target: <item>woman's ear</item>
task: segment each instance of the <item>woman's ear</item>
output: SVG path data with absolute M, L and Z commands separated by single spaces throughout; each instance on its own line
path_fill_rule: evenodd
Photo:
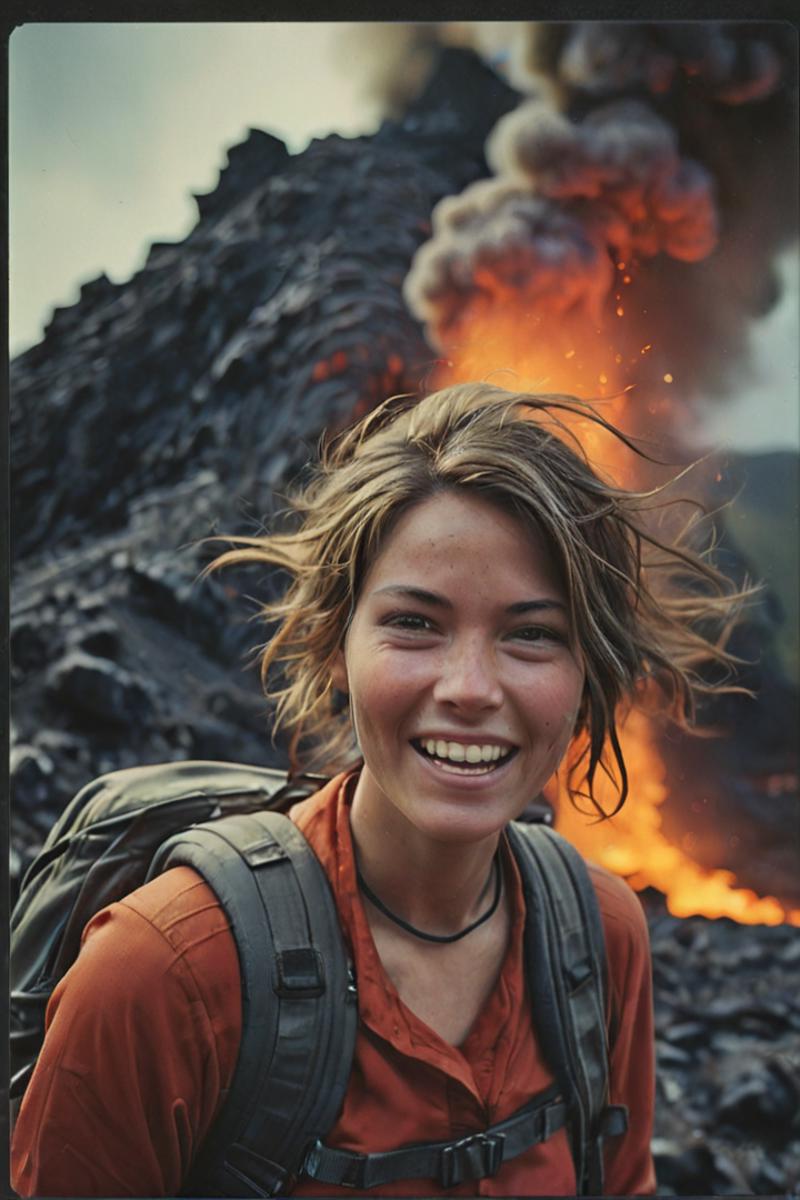
M 334 687 L 343 694 L 348 694 L 349 690 L 346 663 L 343 649 L 339 649 L 336 653 L 332 666 L 331 676 Z

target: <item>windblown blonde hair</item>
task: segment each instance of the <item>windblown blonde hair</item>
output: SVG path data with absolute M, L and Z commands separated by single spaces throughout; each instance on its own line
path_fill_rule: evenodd
M 685 729 L 692 725 L 698 695 L 719 690 L 739 690 L 729 681 L 734 660 L 725 647 L 738 609 L 753 589 L 737 590 L 690 541 L 690 523 L 674 541 L 662 541 L 646 528 L 647 511 L 661 501 L 661 490 L 629 493 L 601 479 L 589 465 L 563 419 L 571 415 L 597 423 L 635 450 L 631 442 L 585 404 L 567 397 L 514 393 L 482 383 L 449 387 L 416 402 L 410 397 L 393 397 L 342 434 L 323 443 L 314 478 L 291 499 L 296 525 L 289 531 L 235 540 L 234 547 L 216 558 L 208 570 L 229 564 L 257 563 L 286 569 L 292 581 L 282 598 L 263 607 L 263 617 L 278 628 L 259 655 L 266 694 L 276 702 L 275 725 L 291 734 L 292 763 L 338 768 L 353 760 L 356 751 L 347 710 L 333 688 L 332 669 L 366 576 L 402 512 L 442 491 L 461 491 L 479 495 L 544 533 L 560 570 L 569 605 L 571 631 L 585 659 L 586 675 L 570 775 L 570 796 L 586 796 L 601 815 L 606 815 L 592 793 L 598 766 L 617 779 L 620 808 L 627 794 L 627 775 L 616 729 L 620 706 L 655 685 L 666 712 Z M 711 682 L 699 672 L 708 663 L 722 668 L 722 679 Z

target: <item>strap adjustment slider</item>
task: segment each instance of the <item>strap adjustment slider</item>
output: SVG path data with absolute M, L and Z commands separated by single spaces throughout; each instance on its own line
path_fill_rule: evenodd
M 505 1139 L 503 1134 L 490 1134 L 482 1132 L 465 1137 L 441 1150 L 438 1179 L 441 1186 L 447 1188 L 458 1185 L 465 1180 L 474 1180 L 495 1176 L 502 1165 Z
M 340 1154 L 335 1151 L 331 1152 L 318 1138 L 308 1150 L 299 1172 L 315 1180 L 320 1178 L 325 1182 L 330 1181 L 322 1164 L 324 1157 L 332 1153 L 336 1160 L 336 1182 L 339 1186 L 362 1190 L 369 1185 L 366 1181 L 366 1170 L 369 1159 L 368 1155 L 352 1152 L 344 1152 Z
M 289 999 L 317 998 L 325 992 L 325 981 L 324 962 L 319 952 L 314 947 L 300 947 L 277 952 L 275 956 L 278 979 L 274 989 L 279 996 Z

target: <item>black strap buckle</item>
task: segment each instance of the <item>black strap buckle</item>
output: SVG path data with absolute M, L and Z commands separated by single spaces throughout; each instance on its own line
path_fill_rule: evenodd
M 505 1139 L 504 1134 L 489 1134 L 481 1132 L 466 1137 L 444 1148 L 440 1154 L 438 1179 L 441 1186 L 447 1188 L 458 1185 L 465 1180 L 473 1180 L 495 1176 L 502 1165 Z
M 619 1136 L 627 1131 L 629 1123 L 629 1115 L 627 1105 L 608 1105 L 601 1113 L 597 1122 L 596 1135 L 602 1138 Z
M 365 1186 L 365 1172 L 368 1159 L 366 1155 L 353 1156 L 339 1180 L 341 1186 L 354 1189 L 362 1190 Z
M 336 1182 L 340 1186 L 361 1190 L 366 1186 L 366 1170 L 370 1155 L 351 1152 L 330 1151 L 318 1138 L 308 1151 L 300 1169 L 301 1174 L 305 1173 L 313 1179 L 319 1178 L 320 1159 L 326 1155 L 335 1159 L 337 1168 Z M 323 1181 L 329 1181 L 324 1170 L 322 1174 Z
M 319 952 L 312 946 L 281 950 L 275 956 L 278 979 L 274 989 L 279 996 L 290 999 L 321 997 L 325 990 L 324 962 Z

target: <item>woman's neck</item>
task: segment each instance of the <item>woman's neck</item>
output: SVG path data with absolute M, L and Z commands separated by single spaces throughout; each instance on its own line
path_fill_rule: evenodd
M 392 912 L 413 926 L 430 934 L 447 935 L 459 932 L 480 916 L 492 899 L 494 880 L 493 863 L 499 841 L 499 832 L 477 842 L 445 842 L 428 838 L 416 828 L 395 807 L 383 807 L 379 813 L 366 800 L 357 783 L 351 809 L 350 820 L 354 848 L 361 874 L 371 889 Z

